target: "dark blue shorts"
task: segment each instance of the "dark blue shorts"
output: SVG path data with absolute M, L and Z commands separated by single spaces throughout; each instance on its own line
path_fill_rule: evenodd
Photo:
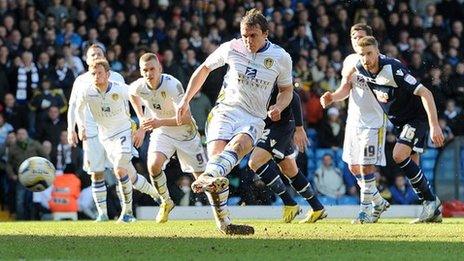
M 403 125 L 395 126 L 394 130 L 394 134 L 396 135 L 398 143 L 404 144 L 412 148 L 416 153 L 422 153 L 425 148 L 427 141 L 429 130 L 429 128 L 427 120 L 419 119 L 415 119 L 409 121 Z
M 265 150 L 269 152 L 273 157 L 276 162 L 282 161 L 285 157 L 293 154 L 295 150 L 293 142 L 293 138 L 295 130 L 295 124 L 293 120 L 285 123 L 280 122 L 276 124 L 272 123 L 266 126 L 263 132 L 262 136 L 258 141 L 256 146 Z

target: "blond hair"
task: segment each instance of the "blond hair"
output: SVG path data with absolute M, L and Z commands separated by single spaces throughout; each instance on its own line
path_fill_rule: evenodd
M 378 43 L 376 39 L 372 36 L 365 36 L 358 40 L 357 44 L 359 47 L 363 47 L 372 46 L 378 47 Z
M 149 60 L 153 60 L 157 62 L 158 63 L 159 63 L 158 56 L 157 58 L 156 54 L 152 53 L 146 53 L 142 55 L 139 59 L 139 63 L 151 61 Z
M 91 68 L 95 68 L 100 65 L 100 66 L 104 66 L 103 67 L 107 73 L 110 69 L 110 67 L 108 61 L 105 59 L 97 59 L 93 61 L 89 64 L 89 69 Z

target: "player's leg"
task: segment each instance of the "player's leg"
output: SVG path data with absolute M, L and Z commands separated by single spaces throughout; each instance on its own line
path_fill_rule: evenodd
M 360 167 L 362 180 L 364 189 L 363 193 L 364 197 L 361 203 L 363 204 L 369 202 L 373 205 L 373 209 L 371 209 L 372 213 L 372 222 L 376 223 L 380 217 L 382 213 L 386 211 L 390 207 L 390 203 L 381 196 L 379 191 L 377 187 L 375 173 L 377 170 L 374 165 L 364 165 Z
M 167 185 L 167 179 L 163 169 L 165 163 L 168 159 L 163 153 L 159 152 L 153 152 L 153 151 L 148 154 L 147 164 L 152 184 L 155 189 L 160 196 L 161 200 L 160 208 L 156 218 L 156 223 L 163 223 L 168 220 L 168 216 L 170 212 L 175 206 L 173 201 L 170 197 L 169 191 Z
M 84 161 L 84 168 L 91 176 L 91 186 L 92 196 L 96 206 L 98 213 L 96 220 L 98 222 L 106 221 L 109 220 L 107 210 L 107 187 L 105 181 L 104 175 L 106 155 L 104 148 L 100 141 L 98 140 L 98 136 L 86 139 L 83 143 Z
M 249 167 L 255 172 L 271 191 L 278 195 L 282 200 L 284 204 L 283 219 L 285 223 L 289 223 L 298 215 L 300 208 L 288 192 L 285 185 L 279 175 L 279 170 L 277 165 L 273 159 L 271 154 L 266 150 L 258 146 L 254 148 L 254 149 L 250 157 L 249 163 Z
M 403 127 L 393 150 L 393 159 L 404 172 L 420 200 L 423 200 L 423 210 L 418 219 L 414 220 L 413 223 L 428 222 L 441 222 L 441 213 L 440 209 L 441 203 L 437 196 L 433 192 L 427 179 L 418 164 L 413 160 L 411 156 L 413 149 L 417 152 L 422 152 L 427 136 L 427 129 L 424 125 L 428 123 L 414 122 L 407 124 Z
M 325 211 L 324 207 L 318 199 L 314 190 L 306 177 L 299 169 L 293 156 L 290 155 L 279 162 L 279 166 L 282 172 L 289 180 L 292 187 L 311 205 L 312 211 L 309 211 L 304 219 L 299 222 L 301 223 L 314 223 L 318 220 L 324 219 L 327 215 Z
M 147 180 L 144 176 L 138 173 L 133 165 L 130 165 L 128 171 L 129 176 L 134 189 L 139 191 L 152 197 L 157 203 L 159 199 L 159 196 L 154 187 Z M 135 147 L 132 147 L 132 155 L 137 158 L 139 157 L 139 153 Z

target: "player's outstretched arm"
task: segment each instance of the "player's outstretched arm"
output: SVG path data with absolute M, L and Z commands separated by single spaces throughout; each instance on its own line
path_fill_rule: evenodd
M 81 93 L 77 99 L 76 97 L 76 107 L 77 113 L 76 122 L 78 127 L 79 137 L 82 141 L 87 139 L 86 135 L 85 124 L 85 108 L 87 104 L 87 103 L 84 98 L 84 95 Z
M 195 70 L 190 79 L 184 96 L 176 108 L 176 116 L 177 124 L 181 125 L 183 119 L 185 118 L 189 110 L 189 103 L 195 94 L 200 90 L 206 79 L 211 71 L 212 70 L 205 65 L 206 64 L 202 64 Z
M 140 97 L 132 94 L 129 95 L 129 100 L 136 113 L 138 119 L 140 124 L 142 123 L 143 119 L 144 111 L 143 113 L 142 101 Z M 142 144 L 145 137 L 145 130 L 142 128 L 138 128 L 133 134 L 133 143 L 136 148 L 139 148 Z
M 277 94 L 276 103 L 273 105 L 269 107 L 268 114 L 269 118 L 273 121 L 277 121 L 280 120 L 280 115 L 283 110 L 289 105 L 292 100 L 293 96 L 293 86 L 291 85 L 280 85 L 282 86 L 278 86 L 279 93 Z
M 426 87 L 420 86 L 417 90 L 415 94 L 421 97 L 421 100 L 427 114 L 430 128 L 430 135 L 432 140 L 434 144 L 440 147 L 444 144 L 444 136 L 438 121 L 437 111 L 433 95 Z
M 76 112 L 75 114 L 76 106 L 76 100 L 77 92 L 79 87 L 77 86 L 79 82 L 79 80 L 75 80 L 73 84 L 73 85 L 69 101 L 67 116 L 67 135 L 68 143 L 73 146 L 76 146 L 78 142 L 77 133 L 75 132 L 76 120 Z
M 339 87 L 336 91 L 332 93 L 330 92 L 326 92 L 321 96 L 320 101 L 321 104 L 324 109 L 326 108 L 334 102 L 342 101 L 344 100 L 349 96 L 351 88 L 352 87 L 350 79 L 353 73 L 354 73 L 354 69 L 353 67 L 349 68 L 344 67 L 342 70 L 342 79 Z

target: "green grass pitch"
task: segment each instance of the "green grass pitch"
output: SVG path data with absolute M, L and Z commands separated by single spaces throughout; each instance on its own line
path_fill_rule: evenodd
M 464 219 L 445 219 L 442 224 L 427 224 L 409 225 L 409 219 L 383 219 L 378 224 L 352 225 L 348 219 L 340 220 L 331 219 L 312 224 L 283 224 L 276 220 L 269 221 L 257 220 L 239 220 L 235 222 L 255 225 L 256 235 L 244 237 L 222 235 L 216 230 L 212 220 L 198 221 L 170 221 L 164 224 L 157 224 L 152 221 L 141 221 L 131 224 L 117 224 L 113 221 L 104 223 L 94 223 L 90 221 L 67 222 L 0 222 L 0 260 L 36 259 L 87 260 L 249 260 L 403 260 L 410 257 L 416 260 L 464 260 Z

